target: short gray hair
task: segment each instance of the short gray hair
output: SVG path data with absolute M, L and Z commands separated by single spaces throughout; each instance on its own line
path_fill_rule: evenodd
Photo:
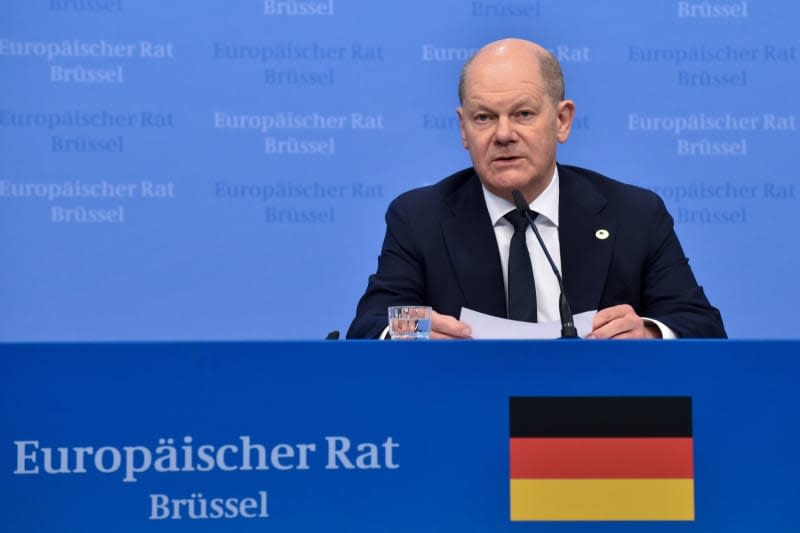
M 537 52 L 537 56 L 546 94 L 557 104 L 563 100 L 565 96 L 565 85 L 563 73 L 559 61 L 550 51 L 544 49 Z M 459 104 L 463 105 L 464 96 L 466 88 L 466 80 L 468 71 L 470 66 L 477 54 L 477 53 L 466 61 L 460 72 L 458 88 Z

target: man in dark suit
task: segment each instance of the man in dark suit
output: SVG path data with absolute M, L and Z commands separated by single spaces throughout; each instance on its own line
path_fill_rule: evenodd
M 592 171 L 556 164 L 556 146 L 567 141 L 575 111 L 574 102 L 564 99 L 564 81 L 558 61 L 547 51 L 533 42 L 509 38 L 486 45 L 463 68 L 459 85 L 460 106 L 458 112 L 463 143 L 474 165 L 431 186 L 410 191 L 393 200 L 386 215 L 387 231 L 376 274 L 372 275 L 347 336 L 351 338 L 378 338 L 386 333 L 388 305 L 429 305 L 433 307 L 432 338 L 469 338 L 469 326 L 456 319 L 462 306 L 500 317 L 514 317 L 518 264 L 520 253 L 509 250 L 517 236 L 529 245 L 522 254 L 527 265 L 521 268 L 535 279 L 535 289 L 517 299 L 533 302 L 532 321 L 557 319 L 558 285 L 530 229 L 512 226 L 513 190 L 519 190 L 534 213 L 537 227 L 562 274 L 565 290 L 574 312 L 598 309 L 589 338 L 726 337 L 719 311 L 710 305 L 688 265 L 663 202 L 654 193 L 609 179 Z

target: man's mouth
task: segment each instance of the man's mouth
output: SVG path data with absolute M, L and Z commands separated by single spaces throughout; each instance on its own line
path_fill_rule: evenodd
M 495 163 L 501 163 L 499 164 L 515 162 L 521 159 L 521 157 L 519 156 L 514 156 L 508 155 L 510 156 L 503 156 L 497 157 L 492 160 Z

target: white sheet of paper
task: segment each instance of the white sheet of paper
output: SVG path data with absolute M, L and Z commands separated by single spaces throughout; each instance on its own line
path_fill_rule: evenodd
M 561 325 L 560 321 L 541 323 L 532 323 L 499 318 L 462 307 L 459 320 L 470 326 L 473 339 L 555 339 L 561 337 Z M 583 337 L 591 332 L 592 321 L 597 311 L 593 310 L 574 315 L 573 319 L 579 337 Z

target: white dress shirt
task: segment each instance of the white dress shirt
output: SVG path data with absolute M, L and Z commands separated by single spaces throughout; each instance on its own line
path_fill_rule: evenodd
M 526 243 L 530 255 L 536 291 L 537 315 L 538 322 L 559 321 L 560 317 L 558 305 L 560 291 L 557 279 L 545 255 L 532 230 L 528 228 L 526 232 Z M 545 190 L 529 204 L 530 209 L 540 214 L 533 221 L 560 273 L 561 271 L 560 246 L 558 232 L 559 183 L 557 168 L 553 177 Z M 515 205 L 509 201 L 494 194 L 483 186 L 483 193 L 495 233 L 501 261 L 505 290 L 508 295 L 508 267 L 510 242 L 514 233 L 514 226 L 503 217 L 509 212 L 516 209 Z
M 560 288 L 556 277 L 533 231 L 529 227 L 526 233 L 526 242 L 530 256 L 533 270 L 537 304 L 537 322 L 560 321 L 559 301 L 560 297 Z M 533 221 L 559 272 L 562 272 L 560 255 L 559 226 L 559 177 L 557 167 L 550 183 L 544 191 L 528 205 L 530 209 L 539 214 Z M 515 205 L 507 200 L 495 195 L 483 186 L 483 192 L 488 211 L 493 225 L 501 261 L 506 295 L 508 294 L 508 267 L 510 242 L 514 232 L 513 225 L 503 217 L 510 211 L 516 209 Z M 656 325 L 665 340 L 678 338 L 672 329 L 659 321 L 643 317 L 643 319 Z

